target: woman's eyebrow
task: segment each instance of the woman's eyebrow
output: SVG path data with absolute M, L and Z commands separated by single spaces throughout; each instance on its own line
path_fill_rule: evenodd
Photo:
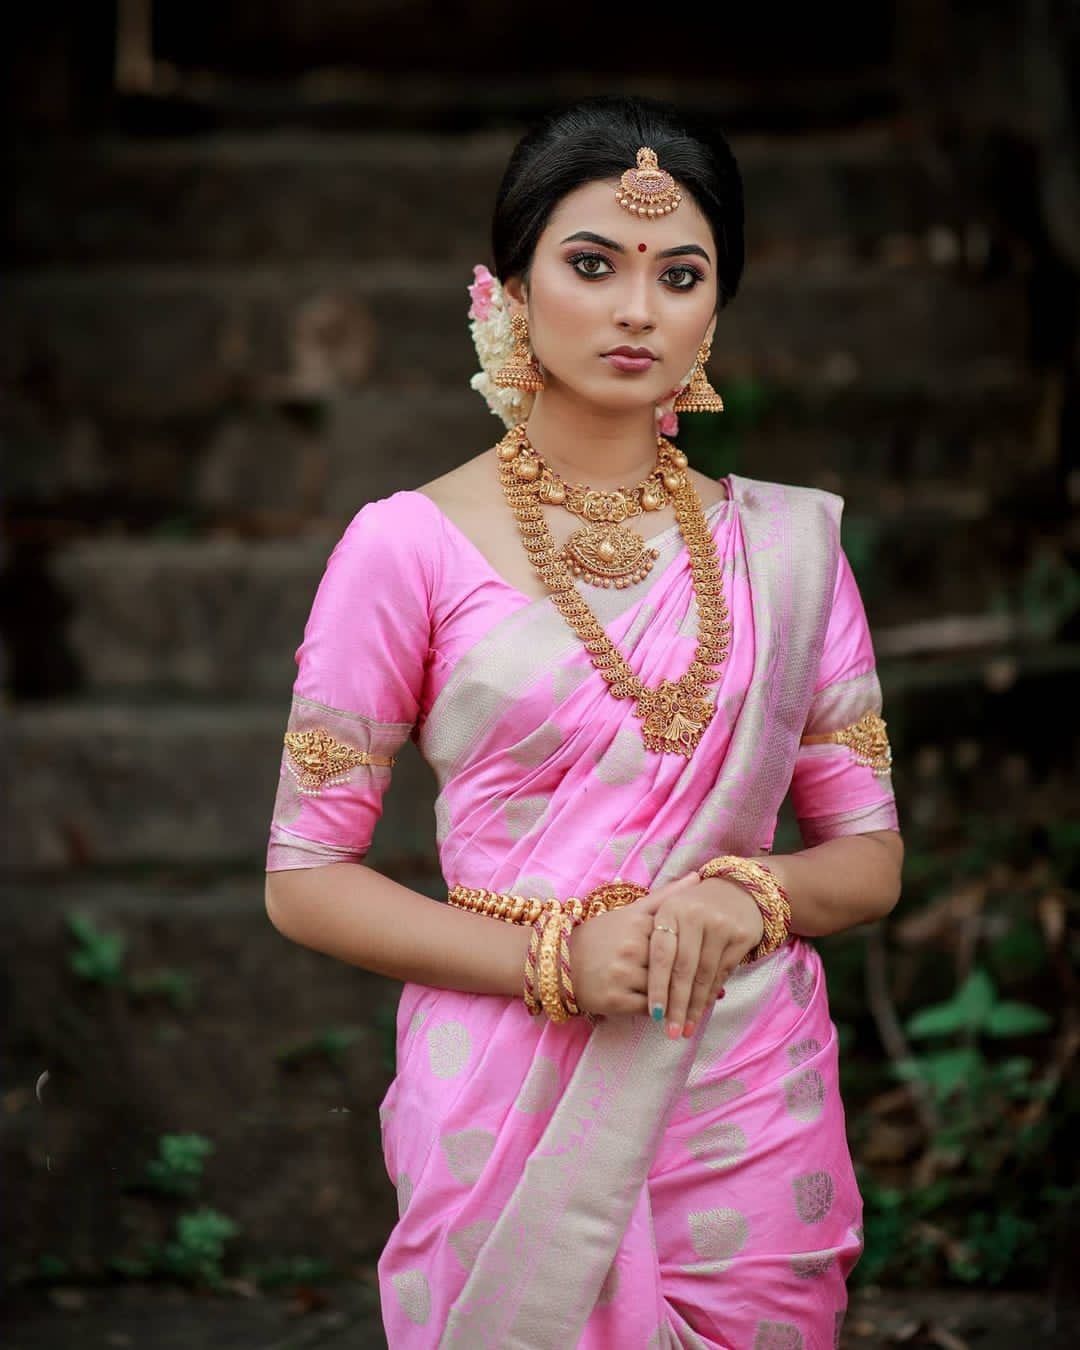
M 584 230 L 575 233 L 562 240 L 563 244 L 575 241 L 593 242 L 619 253 L 626 253 L 623 245 L 593 232 Z M 707 263 L 711 263 L 708 253 L 701 246 L 694 244 L 685 244 L 660 251 L 654 256 L 664 258 L 680 255 L 694 254 L 702 257 Z

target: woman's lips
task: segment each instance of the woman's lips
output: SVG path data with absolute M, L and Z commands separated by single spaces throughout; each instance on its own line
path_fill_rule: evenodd
M 632 357 L 619 353 L 607 353 L 604 357 L 610 364 L 623 371 L 632 372 L 641 372 L 650 369 L 655 359 L 651 357 Z

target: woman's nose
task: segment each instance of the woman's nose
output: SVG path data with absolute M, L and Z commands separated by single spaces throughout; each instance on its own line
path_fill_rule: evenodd
M 644 279 L 629 283 L 627 290 L 622 295 L 614 316 L 617 326 L 623 329 L 639 332 L 651 331 L 655 324 L 649 297 L 648 280 Z

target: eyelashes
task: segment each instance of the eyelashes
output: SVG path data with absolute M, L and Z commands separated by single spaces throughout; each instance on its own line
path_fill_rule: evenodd
M 604 255 L 593 252 L 578 252 L 566 260 L 580 275 L 588 279 L 595 279 L 614 273 L 610 263 Z M 688 291 L 693 289 L 701 282 L 705 280 L 705 274 L 697 267 L 688 263 L 681 263 L 668 268 L 663 275 L 667 276 L 673 273 L 686 274 L 691 280 L 686 283 L 669 283 L 669 288 L 678 291 Z M 595 262 L 604 264 L 609 271 L 585 270 L 578 265 L 586 262 Z

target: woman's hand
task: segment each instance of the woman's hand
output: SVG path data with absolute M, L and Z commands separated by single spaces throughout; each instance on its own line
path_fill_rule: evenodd
M 625 906 L 600 914 L 575 928 L 569 943 L 571 976 L 577 1003 L 583 1011 L 598 1015 L 648 1012 L 650 975 L 657 948 L 653 935 L 654 915 L 659 905 L 668 899 L 674 904 L 704 884 L 695 872 L 662 887 Z
M 761 941 L 764 929 L 760 908 L 745 888 L 724 878 L 701 880 L 693 873 L 697 886 L 680 883 L 650 893 L 633 905 L 651 914 L 654 927 L 651 933 L 647 985 L 649 1009 L 656 1020 L 667 1019 L 667 1034 L 673 1038 L 692 1035 L 707 1006 L 722 994 L 727 979 L 743 957 Z

